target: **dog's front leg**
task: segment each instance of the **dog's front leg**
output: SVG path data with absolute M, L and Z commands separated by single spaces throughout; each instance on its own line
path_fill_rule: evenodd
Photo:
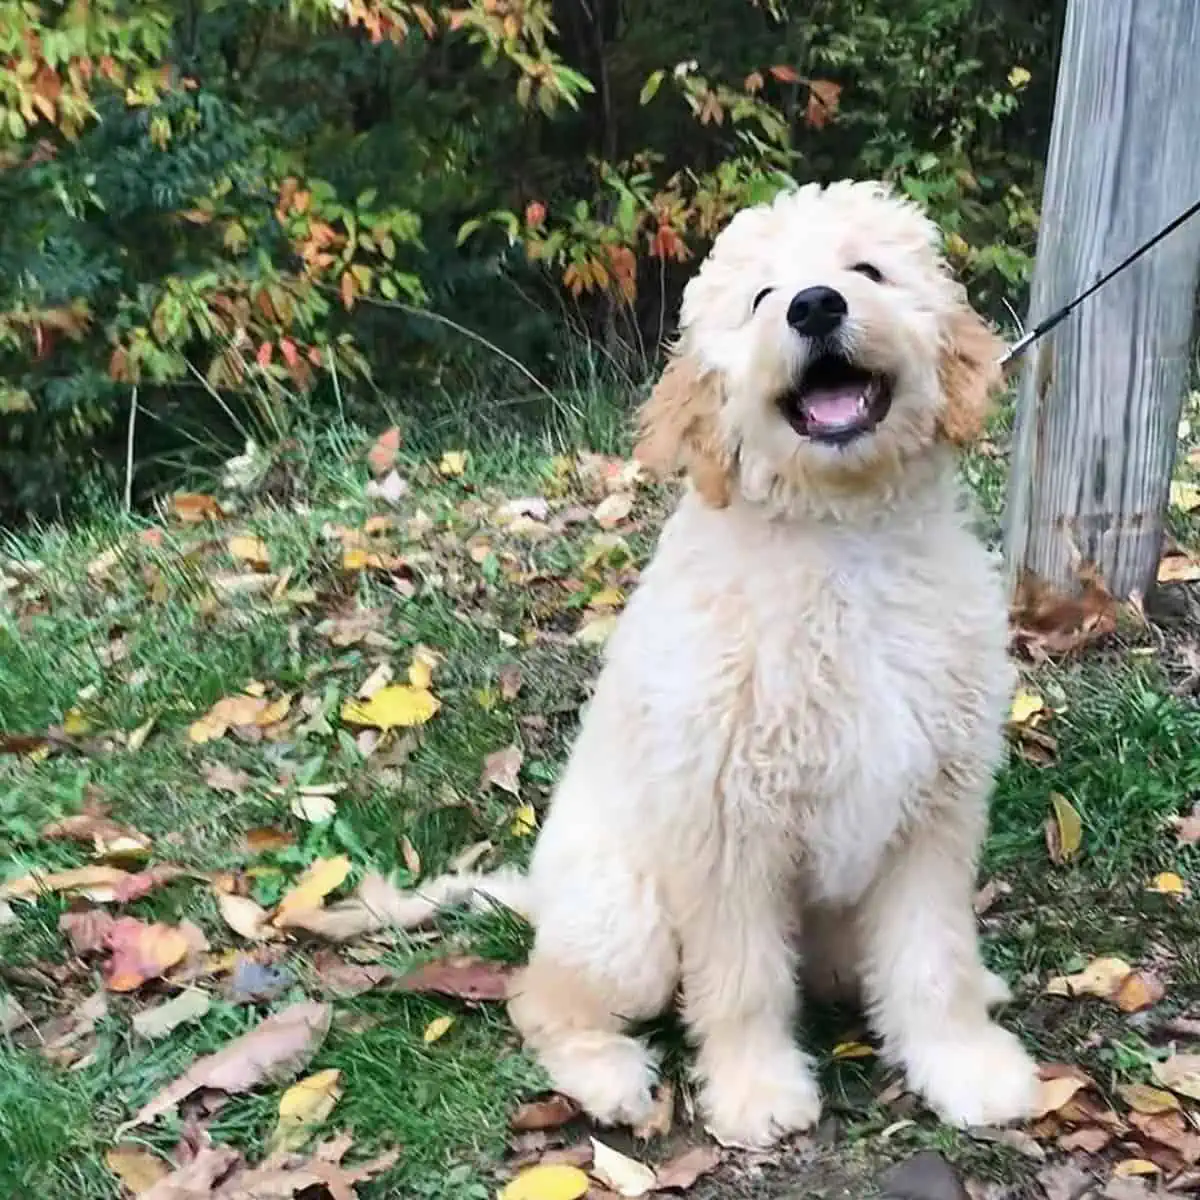
M 685 1018 L 698 1044 L 697 1072 L 702 1082 L 701 1104 L 710 1133 L 727 1145 L 764 1147 L 788 1132 L 810 1128 L 819 1118 L 820 1097 L 809 1059 L 793 1040 L 797 997 L 793 940 L 795 919 L 780 865 L 769 862 L 724 862 L 714 877 L 698 881 L 681 928 Z
M 980 810 L 970 798 L 931 811 L 900 845 L 894 848 L 859 910 L 864 986 L 871 1016 L 889 1058 L 904 1065 L 910 1084 L 944 1120 L 957 1125 L 1000 1124 L 1029 1115 L 1036 1101 L 1037 1070 L 1017 1038 L 990 1019 L 987 1008 L 999 998 L 998 981 L 987 972 L 980 958 L 972 899 Z

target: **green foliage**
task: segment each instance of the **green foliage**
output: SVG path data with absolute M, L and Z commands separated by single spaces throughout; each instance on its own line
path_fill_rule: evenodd
M 123 470 L 127 413 L 146 414 L 135 448 L 141 457 L 173 438 L 222 437 L 255 412 L 281 431 L 293 393 L 370 395 L 371 385 L 422 397 L 477 371 L 460 336 L 419 316 L 429 306 L 551 376 L 561 366 L 564 325 L 602 341 L 621 362 L 651 360 L 688 270 L 732 211 L 798 178 L 885 175 L 928 206 L 948 231 L 948 250 L 982 299 L 994 306 L 1025 283 L 1036 222 L 1037 168 L 1052 92 L 1054 14 L 1032 0 L 815 0 L 801 9 L 717 0 L 703 14 L 658 0 L 623 7 L 615 0 L 462 0 L 462 5 L 384 0 L 66 0 L 20 0 L 0 13 L 0 244 L 0 507 L 45 508 L 97 465 Z M 414 402 L 409 418 L 422 421 L 429 404 Z

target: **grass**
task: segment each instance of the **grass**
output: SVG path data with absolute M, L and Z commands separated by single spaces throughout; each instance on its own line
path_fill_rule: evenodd
M 42 827 L 97 800 L 152 841 L 154 860 L 237 877 L 260 903 L 270 906 L 313 858 L 348 854 L 357 878 L 374 868 L 406 882 L 441 871 L 467 846 L 490 843 L 483 865 L 524 859 L 531 840 L 515 820 L 521 803 L 544 809 L 596 670 L 596 651 L 573 637 L 597 596 L 633 586 L 669 497 L 643 488 L 617 546 L 588 516 L 604 491 L 564 450 L 585 438 L 602 451 L 621 449 L 611 408 L 565 410 L 556 433 L 492 436 L 490 431 L 411 448 L 398 467 L 412 489 L 396 511 L 366 497 L 368 435 L 340 425 L 297 439 L 223 522 L 197 526 L 100 510 L 87 523 L 11 536 L 0 558 L 0 735 L 75 727 L 81 748 L 43 755 L 0 754 L 0 879 L 89 862 L 88 847 L 42 837 Z M 1147 1027 L 1103 1006 L 1044 998 L 1044 981 L 1106 952 L 1153 964 L 1169 985 L 1161 1013 L 1179 1012 L 1200 993 L 1200 913 L 1145 889 L 1150 876 L 1168 869 L 1197 884 L 1197 853 L 1177 844 L 1166 824 L 1200 793 L 1200 710 L 1171 692 L 1162 654 L 1113 654 L 1031 673 L 1029 682 L 1059 710 L 1051 723 L 1060 751 L 1048 767 L 1014 758 L 999 779 L 984 870 L 1013 889 L 985 918 L 988 957 L 1018 988 L 1011 1019 L 1043 1059 L 1083 1063 L 1104 1086 L 1145 1077 L 1158 1048 Z M 336 1003 L 336 1022 L 310 1068 L 339 1067 L 344 1091 L 330 1125 L 353 1131 L 357 1153 L 402 1146 L 397 1167 L 362 1195 L 490 1196 L 513 1105 L 543 1083 L 498 1010 L 415 996 L 370 994 Z M 128 1019 L 157 989 L 112 998 L 86 1060 L 57 1067 L 18 1034 L 0 1041 L 0 1193 L 94 1200 L 121 1194 L 103 1159 L 121 1122 L 190 1063 L 253 1025 L 265 1010 L 231 1003 L 214 975 L 210 1012 L 155 1044 L 134 1037 Z M 947 1131 L 920 1113 L 906 1126 L 877 1098 L 884 1075 L 872 1060 L 834 1060 L 832 1047 L 863 1034 L 855 1014 L 817 1011 L 808 1018 L 839 1135 L 836 1178 L 869 1179 L 880 1163 L 934 1145 L 984 1177 L 1009 1180 L 1033 1169 L 1010 1149 Z M 14 906 L 15 923 L 0 927 L 0 983 L 40 1024 L 68 1010 L 99 986 L 97 963 L 71 957 L 57 920 L 75 901 L 56 896 Z M 339 709 L 381 661 L 402 677 L 419 646 L 438 654 L 432 685 L 442 708 L 402 752 L 366 754 Z M 278 736 L 190 741 L 190 723 L 255 680 L 292 699 L 292 717 Z M 244 944 L 224 926 L 208 885 L 186 876 L 124 907 L 142 920 L 194 921 L 217 950 Z M 528 931 L 505 915 L 447 915 L 439 925 L 443 947 L 517 961 Z M 235 1097 L 212 1118 L 211 1134 L 258 1158 L 274 1126 L 280 1087 Z M 337 527 L 359 530 L 381 512 L 395 519 L 379 550 L 404 556 L 412 576 L 345 570 Z M 264 541 L 279 588 L 222 596 L 213 581 L 250 572 L 228 552 L 227 537 L 245 531 Z M 1051 791 L 1066 795 L 1084 820 L 1083 850 L 1068 866 L 1051 867 L 1043 838 Z M 541 540 L 500 528 L 495 511 L 511 497 L 549 497 L 556 513 L 581 515 Z M 985 455 L 966 464 L 992 533 L 1003 494 L 1003 457 Z M 485 756 L 514 742 L 524 749 L 519 798 L 480 782 Z M 290 809 L 298 784 L 342 784 L 332 821 L 309 824 Z M 379 611 L 376 644 L 334 645 L 323 622 L 362 609 Z M 366 942 L 358 952 L 402 967 L 429 953 L 427 944 L 392 933 Z M 167 1154 L 182 1133 L 179 1116 L 131 1133 L 132 1140 Z M 302 995 L 305 965 L 319 946 L 300 940 L 286 949 L 298 982 L 275 1006 Z M 286 848 L 251 854 L 244 834 L 268 826 L 292 837 Z M 436 468 L 442 449 L 468 448 L 466 474 L 445 476 Z M 657 1032 L 679 1073 L 688 1057 L 673 1021 Z M 205 782 L 214 763 L 246 775 L 235 795 Z M 445 1013 L 457 1018 L 443 1039 L 426 1044 L 428 1022 Z M 130 751 L 121 739 L 153 720 L 144 744 Z M 837 1189 L 808 1177 L 810 1194 Z M 753 1196 L 766 1184 L 732 1181 Z

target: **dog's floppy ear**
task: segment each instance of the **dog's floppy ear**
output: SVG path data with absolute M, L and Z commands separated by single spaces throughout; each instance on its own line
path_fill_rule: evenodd
M 964 289 L 944 329 L 938 369 L 943 405 L 938 422 L 939 434 L 954 445 L 964 446 L 978 438 L 986 425 L 992 392 L 1003 384 L 1003 371 L 997 363 L 1004 351 L 1004 344 L 981 317 L 969 306 Z
M 710 506 L 720 508 L 729 505 L 732 488 L 732 462 L 719 437 L 719 414 L 722 398 L 719 373 L 704 370 L 690 354 L 674 354 L 639 414 L 639 432 L 634 454 L 636 459 L 658 475 L 669 475 L 680 469 L 685 469 L 697 491 Z

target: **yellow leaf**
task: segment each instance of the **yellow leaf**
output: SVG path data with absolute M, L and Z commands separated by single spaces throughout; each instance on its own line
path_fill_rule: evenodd
M 351 864 L 347 856 L 341 855 L 329 859 L 319 858 L 312 863 L 293 887 L 282 897 L 272 923 L 281 927 L 295 914 L 320 907 L 323 898 L 341 884 L 349 873 Z
M 1024 688 L 1018 688 L 1013 698 L 1009 718 L 1011 724 L 1024 725 L 1035 715 L 1043 711 L 1045 707 L 1043 697 Z
M 861 1059 L 874 1056 L 875 1051 L 870 1045 L 860 1042 L 851 1041 L 840 1043 L 832 1049 L 832 1058 L 836 1060 Z
M 624 593 L 618 588 L 610 586 L 602 589 L 592 596 L 590 602 L 590 608 L 621 608 L 625 602 Z
M 438 469 L 441 474 L 448 477 L 464 475 L 467 464 L 467 453 L 458 449 L 444 452 L 439 462 Z
M 1145 1159 L 1133 1158 L 1120 1161 L 1113 1167 L 1113 1175 L 1119 1178 L 1158 1174 L 1161 1169 L 1157 1164 Z
M 132 753 L 141 749 L 148 737 L 156 721 L 156 717 L 152 717 L 130 732 L 126 738 L 126 746 Z
M 79 709 L 73 708 L 65 713 L 63 721 L 63 732 L 69 736 L 81 736 L 87 734 L 92 728 L 91 723 Z
M 588 1176 L 579 1168 L 564 1164 L 539 1164 L 522 1171 L 501 1190 L 498 1200 L 578 1200 L 587 1193 L 589 1186 Z
M 315 1128 L 327 1120 L 342 1093 L 339 1086 L 340 1070 L 331 1068 L 316 1073 L 299 1081 L 284 1092 L 279 1104 L 279 1120 L 270 1142 L 270 1151 L 297 1150 L 308 1140 Z
M 344 551 L 342 564 L 345 571 L 360 571 L 367 567 L 370 556 L 366 549 L 356 548 L 349 548 Z
M 1171 505 L 1185 512 L 1190 512 L 1200 506 L 1200 486 L 1187 481 L 1173 480 L 1170 485 L 1170 492 L 1169 496 Z
M 381 689 L 368 701 L 349 700 L 342 706 L 341 717 L 346 723 L 369 726 L 385 730 L 398 727 L 409 727 L 423 725 L 440 709 L 440 702 L 429 690 L 408 685 L 391 685 Z
M 251 535 L 238 535 L 230 538 L 227 543 L 227 549 L 233 557 L 265 570 L 270 567 L 270 552 L 263 540 Z
M 105 1161 L 110 1170 L 119 1178 L 123 1186 L 135 1197 L 148 1190 L 169 1174 L 169 1169 L 163 1161 L 147 1150 L 131 1145 L 123 1144 L 113 1147 L 105 1153 Z
M 1143 1084 L 1117 1085 L 1116 1092 L 1132 1110 L 1147 1115 L 1155 1115 L 1179 1110 L 1181 1106 L 1177 1098 L 1169 1092 Z
M 455 1022 L 454 1016 L 446 1014 L 433 1019 L 424 1030 L 423 1037 L 425 1044 L 431 1044 L 439 1040 L 448 1032 Z
M 945 244 L 947 254 L 953 258 L 965 258 L 969 255 L 970 247 L 964 238 L 956 232 L 952 232 L 946 235 Z
M 653 1190 L 657 1183 L 656 1175 L 650 1167 L 618 1152 L 593 1137 L 591 1141 L 593 1152 L 592 1175 L 604 1185 L 626 1197 L 639 1197 Z
M 1052 835 L 1049 839 L 1051 859 L 1057 863 L 1065 863 L 1074 857 L 1081 849 L 1083 830 L 1081 817 L 1066 797 L 1056 792 L 1051 792 L 1050 797 L 1053 813 L 1051 824 Z
M 617 615 L 610 612 L 593 614 L 588 616 L 575 634 L 575 641 L 581 644 L 592 646 L 601 646 L 607 641 L 616 627 Z
M 1152 879 L 1148 887 L 1149 891 L 1172 896 L 1186 896 L 1188 891 L 1186 883 L 1178 874 L 1171 872 L 1161 872 Z
M 1040 1119 L 1062 1108 L 1086 1085 L 1084 1081 L 1076 1077 L 1063 1075 L 1052 1079 L 1040 1079 L 1038 1085 L 1039 1089 L 1034 1118 Z
M 531 835 L 536 831 L 537 825 L 536 811 L 531 804 L 522 804 L 517 809 L 510 827 L 511 834 L 515 837 L 523 837 Z
M 1025 68 L 1021 66 L 1014 66 L 1010 71 L 1008 75 L 1008 81 L 1010 86 L 1015 90 L 1023 87 L 1031 81 L 1031 73 Z
M 273 725 L 283 720 L 289 712 L 292 698 L 290 694 L 284 694 L 268 705 L 259 713 L 254 723 L 261 727 Z
M 415 689 L 428 691 L 431 687 L 433 671 L 440 661 L 440 657 L 426 646 L 417 646 L 414 652 L 413 658 L 408 670 L 409 683 Z
M 1088 995 L 1104 999 L 1112 997 L 1132 971 L 1132 967 L 1122 959 L 1114 957 L 1101 957 L 1094 960 L 1081 972 L 1073 975 L 1057 977 L 1051 980 L 1046 989 L 1047 994 L 1071 998 Z
M 1157 572 L 1157 583 L 1169 583 L 1192 582 L 1200 580 L 1200 562 L 1188 555 L 1183 553 L 1167 555 L 1161 559 Z
M 252 725 L 257 724 L 260 716 L 269 706 L 265 698 L 249 694 L 249 688 L 255 685 L 248 685 L 246 693 L 222 698 L 202 717 L 189 727 L 189 739 L 199 745 L 222 738 L 231 726 Z

